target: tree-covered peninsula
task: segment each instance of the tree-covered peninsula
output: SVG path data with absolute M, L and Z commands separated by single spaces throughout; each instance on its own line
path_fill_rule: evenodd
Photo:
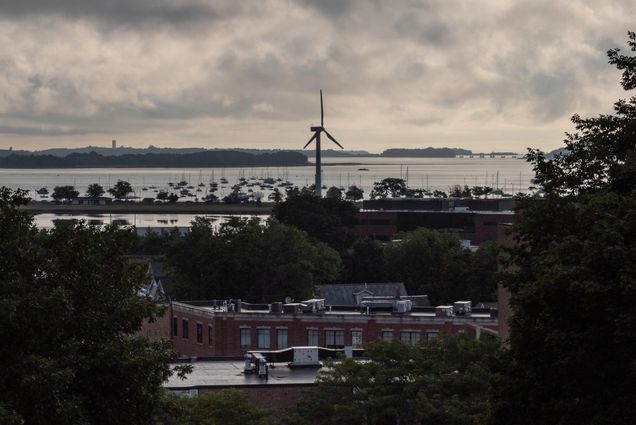
M 255 154 L 230 150 L 226 151 L 207 151 L 185 154 L 129 154 L 117 156 L 109 156 L 101 155 L 95 152 L 87 153 L 75 153 L 62 157 L 50 155 L 18 155 L 14 154 L 0 159 L 0 168 L 115 168 L 138 167 L 254 167 L 281 166 L 296 166 L 305 165 L 308 160 L 306 156 L 295 152 L 280 151 L 271 153 Z

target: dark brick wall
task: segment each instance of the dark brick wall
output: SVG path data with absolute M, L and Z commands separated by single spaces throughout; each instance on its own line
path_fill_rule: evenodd
M 327 329 L 344 329 L 344 345 L 352 345 L 352 330 L 362 330 L 363 341 L 367 342 L 381 338 L 383 330 L 392 330 L 395 339 L 399 339 L 401 330 L 419 330 L 422 339 L 426 338 L 427 332 L 435 331 L 439 333 L 462 333 L 466 328 L 466 323 L 475 319 L 462 317 L 451 319 L 394 315 L 389 316 L 356 314 L 282 314 L 278 315 L 263 313 L 211 313 L 176 304 L 164 317 L 171 320 L 160 320 L 146 326 L 146 331 L 150 335 L 170 335 L 175 348 L 181 355 L 191 357 L 242 357 L 246 351 L 258 350 L 257 339 L 257 329 L 262 327 L 270 329 L 270 350 L 279 349 L 276 345 L 276 328 L 287 328 L 289 347 L 308 345 L 307 329 L 318 329 L 318 346 L 326 346 L 325 333 Z M 240 348 L 240 327 L 250 328 L 251 334 L 251 347 Z M 494 319 L 479 320 L 482 325 L 497 331 L 498 322 Z M 196 323 L 202 324 L 203 337 L 201 342 L 197 342 Z M 186 318 L 188 325 L 188 339 L 183 336 L 183 322 Z M 175 316 L 177 320 L 177 336 L 173 335 L 172 320 Z M 212 327 L 212 344 L 208 344 L 208 326 Z

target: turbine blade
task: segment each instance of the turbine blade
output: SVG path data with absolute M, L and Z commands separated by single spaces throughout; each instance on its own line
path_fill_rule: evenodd
M 329 139 L 337 145 L 342 149 L 344 150 L 344 147 L 333 138 L 327 131 L 323 129 L 323 130 Z
M 315 140 L 317 133 L 315 133 L 306 144 L 303 148 L 304 149 L 313 141 Z
M 324 116 L 323 103 L 322 90 L 320 90 L 320 94 L 321 110 L 321 127 L 324 126 Z

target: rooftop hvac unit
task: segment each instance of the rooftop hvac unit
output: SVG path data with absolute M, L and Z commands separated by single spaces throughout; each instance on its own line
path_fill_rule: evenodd
M 400 313 L 405 313 L 411 311 L 412 307 L 412 303 L 411 300 L 397 300 L 399 301 L 395 301 L 394 310 L 395 312 Z
M 472 308 L 472 303 L 469 301 L 458 301 L 453 303 L 453 310 L 455 315 L 465 315 L 471 312 Z
M 281 302 L 272 302 L 270 306 L 270 312 L 273 313 L 282 313 L 283 309 L 283 303 Z
M 283 304 L 283 311 L 284 313 L 293 314 L 298 314 L 303 312 L 303 309 L 305 305 L 301 303 L 290 303 L 286 304 Z
M 443 318 L 448 318 L 453 317 L 453 306 L 437 306 L 435 307 L 436 317 Z
M 293 347 L 293 361 L 288 365 L 291 367 L 320 367 L 321 365 L 319 358 L 319 348 L 317 347 L 307 346 L 309 347 Z
M 325 309 L 325 300 L 323 299 L 309 299 L 311 300 L 306 300 L 301 302 L 306 306 L 304 309 L 305 312 L 315 313 L 317 312 L 324 311 Z

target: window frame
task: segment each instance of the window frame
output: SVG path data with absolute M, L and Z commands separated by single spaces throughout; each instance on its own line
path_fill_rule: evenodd
M 189 339 L 189 319 L 183 318 L 182 319 L 182 338 L 185 339 Z
M 277 349 L 282 349 L 289 348 L 289 342 L 288 337 L 289 335 L 288 328 L 277 328 L 276 331 L 276 345 Z M 281 344 L 281 338 L 284 334 L 284 344 Z
M 361 348 L 364 340 L 363 339 L 363 330 L 361 329 L 354 329 L 352 330 L 351 331 L 351 346 L 354 348 Z
M 267 327 L 267 328 L 263 327 L 259 327 L 256 331 L 257 347 L 259 349 L 271 349 L 271 329 Z
M 344 329 L 325 329 L 325 347 L 339 349 L 345 347 Z
M 315 328 L 310 328 L 308 329 L 307 330 L 307 345 L 310 346 L 319 346 L 319 330 Z M 314 341 L 313 340 L 315 339 L 315 343 L 313 343 Z
M 382 341 L 389 342 L 394 341 L 395 337 L 395 334 L 393 330 L 392 330 L 386 329 L 388 330 L 382 330 L 381 333 L 380 338 L 381 336 Z
M 248 327 L 241 327 L 239 331 L 239 342 L 240 348 L 250 348 L 252 344 L 252 329 Z
M 203 325 L 201 322 L 197 322 L 196 325 L 196 342 L 199 344 L 203 344 Z
M 421 332 L 418 330 L 401 330 L 400 333 L 400 341 L 401 341 L 410 345 L 413 346 L 417 345 L 421 340 Z

